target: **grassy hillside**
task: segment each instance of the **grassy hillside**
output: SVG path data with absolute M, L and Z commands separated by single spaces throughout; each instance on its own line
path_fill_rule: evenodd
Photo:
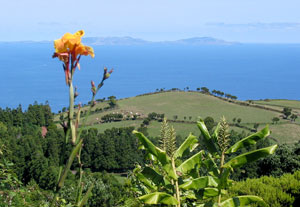
M 268 100 L 264 100 L 254 101 L 254 103 L 264 105 L 274 106 L 283 107 L 281 108 L 285 107 L 289 107 L 293 109 L 299 109 L 300 111 L 300 101 L 294 100 L 277 99 L 270 99 L 272 100 L 266 99 Z
M 204 118 L 210 115 L 217 123 L 224 114 L 229 123 L 233 123 L 233 118 L 241 118 L 241 124 L 250 128 L 253 128 L 254 123 L 260 123 L 260 128 L 269 123 L 272 131 L 272 137 L 276 138 L 281 143 L 292 143 L 300 140 L 300 125 L 287 120 L 281 119 L 278 124 L 272 125 L 272 117 L 279 117 L 281 113 L 250 106 L 240 105 L 240 101 L 235 103 L 220 99 L 216 97 L 196 92 L 177 92 L 166 92 L 128 98 L 117 101 L 118 107 L 104 112 L 93 113 L 87 120 L 89 127 L 96 127 L 101 133 L 107 128 L 132 126 L 138 128 L 142 122 L 142 118 L 145 118 L 150 112 L 163 113 L 169 119 L 174 120 L 174 115 L 178 116 L 177 120 L 183 120 L 195 122 L 200 117 Z M 141 115 L 141 119 L 107 123 L 100 123 L 101 117 L 109 113 L 114 113 L 133 114 L 137 113 Z M 284 106 L 289 106 L 296 110 L 300 101 L 278 100 L 270 101 L 255 101 L 255 104 L 266 106 L 269 108 L 274 108 L 281 111 Z M 196 135 L 200 133 L 195 123 L 176 123 L 172 122 L 172 124 L 180 136 L 185 137 L 191 132 Z M 151 136 L 159 136 L 160 132 L 160 123 L 152 120 L 148 127 L 148 131 Z M 103 103 L 98 103 L 93 110 L 99 109 L 108 106 L 107 102 Z M 236 127 L 230 127 L 237 131 L 242 131 L 251 132 L 248 130 Z M 300 118 L 295 122 L 300 124 Z
M 231 122 L 234 117 L 241 118 L 242 122 L 251 123 L 257 122 L 262 123 L 270 122 L 271 119 L 275 116 L 279 116 L 279 113 L 260 109 L 237 105 L 237 104 L 227 102 L 215 97 L 195 92 L 167 92 L 165 93 L 160 93 L 151 95 L 135 97 L 130 98 L 118 101 L 118 104 L 121 110 L 136 112 L 141 113 L 146 115 L 151 112 L 164 113 L 169 119 L 173 119 L 174 115 L 177 115 L 179 120 L 184 120 L 185 116 L 187 120 L 191 116 L 194 121 L 198 119 L 199 116 L 204 118 L 210 116 L 217 120 L 223 115 Z

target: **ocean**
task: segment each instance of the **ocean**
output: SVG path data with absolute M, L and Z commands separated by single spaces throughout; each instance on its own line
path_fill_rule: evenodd
M 90 100 L 91 95 L 90 86 L 90 81 L 99 82 L 102 76 L 104 66 L 115 69 L 113 73 L 99 93 L 97 99 L 113 95 L 119 98 L 129 97 L 163 88 L 167 89 L 176 88 L 182 89 L 187 87 L 191 90 L 205 86 L 211 90 L 216 89 L 237 96 L 239 100 L 270 99 L 287 99 L 300 100 L 300 45 L 286 44 L 241 44 L 221 46 L 213 45 L 199 46 L 177 45 L 158 45 L 122 46 L 93 46 L 95 53 L 95 58 L 82 56 L 80 64 L 82 69 L 75 72 L 74 83 L 77 87 L 79 94 L 77 102 L 85 103 Z M 68 93 L 61 61 L 51 58 L 54 51 L 53 43 L 0 43 L 0 92 L 1 96 L 0 103 L 0 108 L 11 107 L 17 107 L 20 103 L 24 109 L 35 101 L 42 103 L 48 101 L 54 113 L 68 105 Z

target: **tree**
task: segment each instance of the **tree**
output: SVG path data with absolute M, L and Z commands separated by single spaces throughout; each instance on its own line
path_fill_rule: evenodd
M 295 122 L 295 120 L 299 117 L 295 114 L 292 114 L 290 118 L 291 118 L 291 120 Z
M 108 103 L 111 108 L 115 107 L 117 104 L 116 97 L 114 96 L 110 96 L 109 98 L 108 96 L 109 103 Z
M 212 117 L 209 116 L 205 118 L 204 121 L 205 124 L 209 132 L 210 131 L 211 131 L 215 125 L 214 120 Z
M 239 125 L 241 123 L 242 119 L 240 118 L 237 119 L 237 124 Z
M 209 89 L 206 87 L 201 87 L 201 91 L 204 93 L 209 93 Z
M 292 113 L 292 109 L 287 107 L 284 107 L 282 113 L 283 113 L 285 117 L 283 118 L 287 119 Z
M 280 119 L 277 117 L 273 117 L 272 120 L 273 125 L 274 123 L 277 124 L 277 123 Z
M 173 117 L 175 121 L 176 120 L 178 119 L 178 115 L 174 115 Z
M 259 123 L 255 123 L 253 127 L 256 132 L 259 126 Z
M 151 119 L 147 118 L 143 120 L 143 124 L 145 125 L 149 125 L 150 124 L 150 120 Z
M 218 91 L 214 89 L 213 91 L 212 89 L 212 94 L 218 95 L 216 94 L 218 94 Z

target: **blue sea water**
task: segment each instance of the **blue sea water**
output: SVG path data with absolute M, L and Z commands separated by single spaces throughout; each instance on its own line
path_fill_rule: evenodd
M 216 46 L 191 46 L 159 45 L 127 46 L 94 46 L 96 58 L 82 57 L 81 62 L 81 70 L 76 70 L 74 83 L 78 88 L 79 96 L 76 101 L 85 103 L 91 98 L 90 80 L 100 81 L 104 66 L 114 68 L 114 72 L 104 85 L 97 98 L 107 97 L 111 95 L 122 98 L 154 91 L 158 88 L 183 88 L 188 87 L 194 90 L 199 87 L 205 86 L 209 88 L 223 91 L 235 95 L 241 100 L 270 98 L 293 99 L 300 100 L 300 83 L 300 45 L 238 44 L 240 45 Z M 52 111 L 57 111 L 68 104 L 68 93 L 61 62 L 56 59 L 52 59 L 53 49 L 53 43 L 0 43 L 0 95 L 0 107 L 15 107 L 22 103 L 23 109 L 35 101 L 42 103 L 49 101 Z

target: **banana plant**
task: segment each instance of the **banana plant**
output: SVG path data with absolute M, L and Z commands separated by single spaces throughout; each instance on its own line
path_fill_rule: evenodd
M 263 139 L 270 135 L 270 131 L 268 125 L 260 131 L 242 139 L 231 146 L 229 145 L 229 141 L 228 125 L 224 117 L 223 117 L 211 136 L 208 131 L 203 120 L 198 121 L 197 125 L 201 132 L 203 139 L 205 145 L 207 150 L 205 162 L 204 166 L 206 166 L 208 173 L 218 177 L 218 181 L 217 186 L 218 189 L 217 202 L 213 203 L 204 203 L 199 206 L 227 207 L 244 206 L 249 205 L 253 203 L 259 204 L 261 206 L 266 206 L 262 198 L 256 196 L 250 195 L 239 196 L 222 201 L 222 193 L 226 192 L 226 190 L 232 182 L 229 178 L 230 174 L 235 169 L 240 167 L 248 163 L 252 162 L 269 155 L 274 153 L 277 147 L 277 145 L 270 146 L 265 148 L 258 149 L 235 156 L 226 162 L 226 156 L 232 155 L 232 153 L 236 153 L 243 148 L 251 145 L 255 145 L 258 141 Z M 184 186 L 190 188 L 196 184 L 196 180 L 190 181 L 190 185 Z
M 137 137 L 142 147 L 146 152 L 146 157 L 150 162 L 143 167 L 137 166 L 134 170 L 135 177 L 138 181 L 134 187 L 139 196 L 139 200 L 146 204 L 160 204 L 178 206 L 194 206 L 197 204 L 201 204 L 197 201 L 219 195 L 218 194 L 218 178 L 210 175 L 200 177 L 199 170 L 203 161 L 204 150 L 195 152 L 198 145 L 198 138 L 191 134 L 189 135 L 179 148 L 176 148 L 176 139 L 175 130 L 169 127 L 165 119 L 162 125 L 160 144 L 160 147 L 155 146 L 150 140 L 141 133 L 137 131 L 132 131 Z M 183 157 L 185 157 L 191 152 L 195 153 L 187 159 L 183 161 Z
M 250 205 L 254 203 L 264 207 L 266 205 L 262 198 L 252 195 L 244 195 L 222 200 L 222 195 L 226 194 L 228 188 L 232 182 L 229 178 L 231 172 L 237 168 L 261 158 L 274 153 L 278 145 L 276 145 L 244 153 L 236 156 L 225 162 L 227 156 L 245 147 L 256 144 L 260 140 L 266 138 L 270 133 L 268 126 L 258 132 L 240 140 L 231 146 L 229 146 L 229 141 L 228 125 L 224 117 L 211 135 L 208 131 L 202 119 L 197 123 L 202 135 L 204 144 L 206 149 L 200 151 L 183 161 L 182 158 L 195 149 L 198 144 L 198 138 L 190 134 L 177 150 L 174 146 L 175 134 L 173 128 L 169 129 L 165 120 L 164 120 L 161 132 L 160 147 L 157 147 L 140 132 L 134 131 L 142 146 L 146 151 L 146 156 L 149 162 L 145 167 L 137 166 L 134 172 L 138 181 L 135 188 L 139 195 L 139 199 L 146 204 L 161 204 L 177 206 L 222 207 L 233 207 Z M 200 168 L 205 169 L 205 174 L 200 175 Z

